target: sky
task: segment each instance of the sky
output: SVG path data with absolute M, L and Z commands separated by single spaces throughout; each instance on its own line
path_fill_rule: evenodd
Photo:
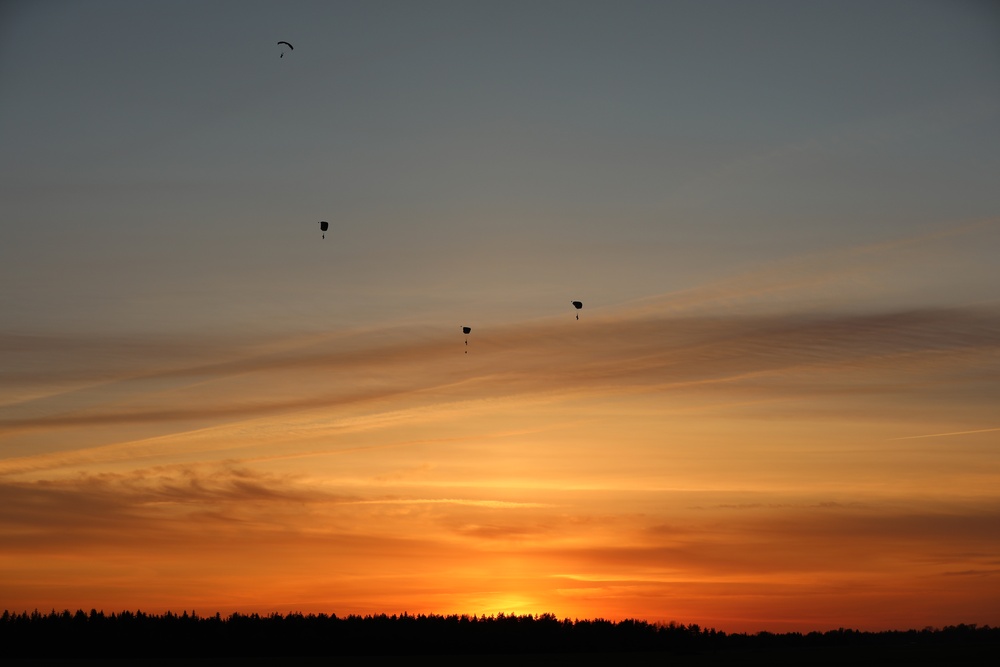
M 690 623 L 732 632 L 915 628 L 1000 623 L 1000 8 L 987 0 L 559 2 L 14 1 L 0 4 L 0 605 L 13 611 L 74 609 L 222 612 L 535 614 Z

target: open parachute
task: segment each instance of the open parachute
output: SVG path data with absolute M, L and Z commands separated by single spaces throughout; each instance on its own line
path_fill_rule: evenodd
M 286 41 L 279 41 L 276 45 L 280 46 L 284 45 L 288 49 L 282 48 L 279 58 L 283 58 L 284 55 L 287 51 L 294 50 L 292 44 Z
M 580 301 L 571 301 L 572 304 L 574 308 L 578 311 L 583 308 L 583 303 Z M 576 314 L 576 319 L 579 320 L 579 313 Z

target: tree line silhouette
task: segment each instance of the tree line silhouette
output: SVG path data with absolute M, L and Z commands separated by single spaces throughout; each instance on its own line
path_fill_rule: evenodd
M 153 614 L 127 611 L 107 614 L 93 609 L 88 613 L 81 611 L 4 613 L 0 618 L 0 645 L 7 657 L 32 658 L 166 658 L 347 656 L 352 655 L 422 655 L 664 652 L 678 654 L 740 650 L 820 649 L 840 646 L 890 648 L 978 646 L 984 655 L 998 655 L 1000 628 L 964 624 L 937 629 L 871 632 L 846 629 L 805 633 L 727 633 L 690 624 L 658 624 L 637 620 L 562 620 L 553 615 L 386 615 L 268 614 L 241 614 L 200 616 L 193 612 Z

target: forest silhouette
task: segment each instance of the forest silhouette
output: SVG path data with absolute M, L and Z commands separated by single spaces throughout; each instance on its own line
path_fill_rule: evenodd
M 7 658 L 40 659 L 149 659 L 384 656 L 514 656 L 522 653 L 537 656 L 636 654 L 674 658 L 663 664 L 728 664 L 724 662 L 677 662 L 685 656 L 772 656 L 779 652 L 799 656 L 849 650 L 854 655 L 909 657 L 951 656 L 953 665 L 1000 655 L 1000 628 L 964 624 L 937 629 L 874 632 L 845 629 L 804 633 L 730 633 L 679 623 L 659 624 L 638 620 L 562 620 L 553 615 L 399 615 L 255 614 L 199 616 L 194 612 L 153 614 L 128 611 L 107 614 L 93 609 L 88 613 L 81 611 L 4 613 L 0 619 L 0 643 Z

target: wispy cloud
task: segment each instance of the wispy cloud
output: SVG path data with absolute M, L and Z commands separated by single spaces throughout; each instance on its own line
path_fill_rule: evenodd
M 829 249 L 782 259 L 687 289 L 637 300 L 627 305 L 629 311 L 692 316 L 703 315 L 797 312 L 801 314 L 818 314 L 834 312 L 876 312 L 899 307 L 899 303 L 909 303 L 916 307 L 937 304 L 959 305 L 985 298 L 995 300 L 995 293 L 983 290 L 984 271 L 995 277 L 996 273 L 989 255 L 1000 248 L 1000 218 L 989 217 L 975 220 L 963 220 L 908 236 L 892 238 L 854 247 Z M 940 288 L 947 288 L 948 299 L 942 301 Z M 971 285 L 965 283 L 959 267 L 969 276 Z
M 903 440 L 929 438 L 947 437 L 951 436 L 979 434 L 1000 431 L 1000 427 L 996 427 L 994 428 L 989 428 L 950 432 L 944 433 L 924 434 L 920 435 L 904 436 L 896 438 L 892 438 L 892 440 Z
M 182 432 L 203 443 L 221 428 L 233 431 L 224 448 L 260 440 L 257 427 L 285 439 L 314 429 L 321 414 L 325 433 L 348 433 L 364 425 L 380 428 L 490 409 L 498 403 L 564 396 L 591 397 L 658 393 L 715 402 L 737 398 L 804 403 L 806 398 L 833 397 L 857 403 L 857 396 L 911 397 L 911 401 L 986 403 L 1000 399 L 996 376 L 1000 362 L 1000 307 L 982 306 L 858 314 L 778 314 L 702 317 L 654 316 L 646 313 L 593 317 L 569 327 L 563 322 L 531 322 L 483 332 L 469 356 L 447 336 L 405 335 L 346 353 L 312 345 L 284 351 L 280 356 L 249 356 L 224 363 L 195 365 L 138 381 L 126 379 L 75 392 L 72 400 L 50 399 L 9 404 L 0 409 L 0 438 L 14 444 L 43 436 L 55 443 L 65 434 L 87 431 L 106 440 L 87 447 L 36 451 L 8 457 L 0 465 L 7 472 L 152 453 L 163 456 L 171 447 L 169 436 Z M 178 382 L 163 390 L 151 378 L 165 375 Z M 990 431 L 971 421 L 966 431 Z M 146 429 L 146 437 L 134 438 L 134 428 Z
M 906 265 L 909 272 L 942 252 L 942 241 L 980 244 L 1000 230 L 1000 220 L 986 219 L 872 245 L 799 258 L 683 292 L 588 313 L 571 327 L 563 318 L 476 329 L 469 356 L 454 332 L 425 326 L 265 339 L 188 336 L 137 340 L 112 337 L 0 334 L 4 372 L 0 379 L 0 439 L 28 432 L 109 429 L 147 425 L 162 434 L 303 411 L 394 404 L 440 404 L 450 393 L 455 401 L 536 393 L 623 391 L 650 387 L 688 389 L 711 385 L 752 385 L 765 392 L 842 391 L 841 378 L 855 392 L 866 369 L 865 390 L 899 391 L 926 383 L 990 373 L 1000 339 L 997 304 L 897 307 L 870 301 L 865 296 L 893 282 L 880 279 Z
M 351 501 L 356 504 L 404 505 L 446 504 L 501 509 L 534 508 L 553 507 L 549 503 L 526 502 L 517 502 L 498 500 L 486 500 L 451 498 L 409 498 L 405 499 L 393 498 L 365 500 Z

